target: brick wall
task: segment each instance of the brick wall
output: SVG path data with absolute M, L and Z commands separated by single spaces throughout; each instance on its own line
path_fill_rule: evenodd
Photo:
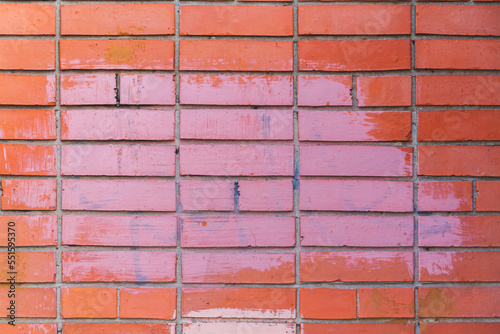
M 17 254 L 16 327 L 8 325 L 5 315 L 0 326 L 1 333 L 240 334 L 422 334 L 461 333 L 495 334 L 500 332 L 500 75 L 500 8 L 497 2 L 366 2 L 209 1 L 55 1 L 10 1 L 0 3 L 0 169 L 1 189 L 0 246 L 0 305 L 6 315 L 8 304 L 7 227 L 15 221 Z

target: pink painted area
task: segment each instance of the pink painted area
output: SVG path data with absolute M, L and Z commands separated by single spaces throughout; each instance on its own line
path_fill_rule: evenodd
M 152 146 L 142 145 L 65 145 L 61 147 L 61 171 L 62 175 L 94 175 L 98 176 L 105 175 L 128 176 L 173 176 L 175 173 L 175 146 L 163 146 L 156 145 Z
M 225 323 L 199 323 L 183 324 L 183 334 L 216 334 L 244 333 L 261 334 L 296 334 L 296 325 L 292 324 L 266 323 L 254 323 L 240 322 L 236 323 L 224 322 Z
M 181 180 L 179 190 L 182 209 L 184 211 L 197 211 L 201 210 L 218 211 L 234 211 L 234 206 L 235 188 L 234 181 L 215 181 Z
M 413 217 L 407 216 L 403 217 L 381 216 L 301 216 L 301 246 L 308 246 L 341 247 L 345 246 L 352 247 L 408 247 L 413 245 L 414 229 Z
M 1 208 L 3 210 L 55 210 L 56 206 L 57 198 L 56 194 L 57 182 L 56 180 L 31 180 L 26 179 L 22 180 L 1 180 L 2 189 Z
M 298 105 L 303 106 L 348 106 L 352 105 L 352 98 L 351 94 L 352 84 L 352 76 L 331 76 L 321 75 L 319 76 L 298 76 Z
M 182 247 L 291 247 L 295 245 L 295 220 L 293 217 L 243 216 L 235 216 L 221 217 L 185 217 L 181 218 L 181 241 Z
M 119 281 L 142 282 L 156 281 L 157 282 L 170 282 L 175 281 L 176 275 L 175 269 L 176 265 L 176 252 L 131 251 L 83 251 L 81 252 L 63 252 L 62 257 L 62 280 L 66 282 L 115 282 Z
M 409 147 L 361 146 L 343 146 L 339 145 L 331 146 L 318 146 L 302 145 L 300 149 L 300 171 L 301 175 L 319 176 L 412 176 L 412 159 L 413 148 Z
M 253 181 L 241 180 L 239 183 L 239 211 L 293 211 L 293 187 L 292 180 L 273 180 Z
M 175 83 L 173 75 L 169 74 L 120 74 L 120 103 L 124 105 L 175 105 Z
M 300 196 L 300 206 L 301 210 L 353 211 L 378 211 L 401 212 L 413 212 L 413 184 L 409 182 L 385 181 L 357 180 L 302 180 L 300 185 L 301 189 Z
M 295 282 L 295 254 L 257 253 L 198 253 L 184 252 L 182 255 L 182 278 L 184 283 L 265 283 L 269 284 L 276 283 L 291 283 Z
M 182 74 L 180 77 L 180 101 L 182 104 L 205 105 L 287 105 L 289 106 L 293 104 L 293 80 L 292 76 L 250 75 L 200 75 Z
M 62 209 L 67 210 L 123 211 L 175 211 L 176 207 L 175 181 L 145 180 L 63 180 L 62 185 Z
M 175 247 L 177 240 L 177 218 L 172 216 L 146 215 L 137 216 L 127 215 L 63 215 L 62 222 L 62 243 L 65 245 L 81 245 L 114 246 L 151 247 Z
M 472 181 L 418 181 L 418 211 L 472 211 Z
M 246 175 L 258 176 L 285 175 L 289 176 L 293 175 L 293 163 L 294 149 L 292 145 L 208 145 L 205 144 L 201 145 L 181 145 L 180 152 L 180 171 L 181 175 Z
M 174 111 L 170 110 L 140 110 L 122 109 L 120 110 L 65 110 L 61 111 L 61 139 L 64 140 L 174 140 Z
M 116 104 L 115 94 L 116 82 L 115 74 L 79 75 L 61 75 L 61 105 L 112 105 Z
M 8 222 L 16 222 L 16 246 L 40 246 L 57 245 L 57 235 L 58 231 L 56 215 L 32 215 L 12 216 L 2 215 L 0 218 L 0 245 L 4 247 L 8 245 Z
M 235 109 L 231 110 L 197 109 L 183 109 L 180 113 L 180 137 L 183 139 L 203 139 L 226 140 L 291 140 L 293 137 L 293 114 L 292 110 L 239 110 Z

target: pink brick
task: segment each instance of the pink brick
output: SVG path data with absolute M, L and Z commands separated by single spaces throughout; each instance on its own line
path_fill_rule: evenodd
M 181 175 L 248 175 L 256 176 L 277 175 L 293 175 L 293 163 L 294 149 L 292 145 L 185 145 L 180 147 L 180 171 Z
M 230 322 L 218 322 L 214 323 L 195 323 L 183 324 L 183 334 L 195 334 L 218 333 L 241 333 L 264 334 L 296 334 L 296 325 L 292 324 L 278 323 L 259 323 L 237 322 L 232 323 Z
M 173 75 L 169 74 L 120 74 L 120 104 L 127 105 L 175 105 L 175 83 Z
M 176 252 L 129 251 L 82 251 L 80 252 L 63 252 L 62 257 L 62 280 L 66 282 L 85 282 L 118 281 L 145 282 L 170 282 L 175 281 L 176 273 L 175 269 L 176 265 Z
M 66 145 L 61 147 L 61 170 L 63 175 L 97 175 L 136 176 L 173 176 L 175 173 L 175 146 L 162 146 L 156 145 L 152 146 L 140 145 Z
M 116 91 L 116 79 L 114 74 L 100 74 L 96 75 L 93 74 L 89 75 L 61 75 L 61 105 L 112 105 L 116 104 Z
M 472 211 L 472 181 L 420 181 L 418 184 L 418 211 Z
M 409 182 L 385 181 L 357 180 L 302 180 L 300 186 L 300 206 L 301 210 L 318 210 L 341 211 L 378 211 L 401 212 L 413 212 L 413 184 Z
M 321 176 L 412 176 L 412 148 L 406 147 L 362 146 L 343 146 L 339 145 L 331 146 L 316 146 L 302 145 L 300 149 L 300 171 L 301 175 Z
M 62 209 L 67 210 L 123 211 L 175 211 L 176 207 L 175 181 L 123 180 L 64 180 L 62 183 Z
M 150 247 L 175 247 L 177 239 L 177 218 L 172 216 L 146 215 L 137 216 L 127 215 L 63 215 L 62 222 L 62 243 L 65 245 L 80 245 L 113 246 Z
M 306 246 L 343 247 L 343 246 L 354 247 L 407 247 L 413 245 L 413 235 L 414 225 L 413 218 L 408 216 L 402 217 L 380 216 L 301 216 L 301 234 L 302 238 L 301 245 Z
M 232 216 L 228 217 L 182 217 L 181 241 L 182 247 L 293 247 L 295 244 L 295 219 L 292 217 L 274 217 L 260 216 L 256 217 L 248 216 Z
M 352 76 L 327 76 L 322 75 L 318 76 L 298 76 L 298 105 L 305 106 L 332 106 L 336 105 L 341 106 L 348 106 L 352 105 L 352 98 L 351 94 L 352 84 Z
M 289 140 L 293 139 L 293 110 L 215 110 L 211 109 L 207 110 L 201 110 L 185 109 L 180 111 L 180 137 L 183 139 L 203 139 L 226 140 Z
M 251 75 L 191 75 L 183 74 L 180 78 L 180 101 L 182 104 L 205 105 L 293 105 L 293 81 L 291 76 Z
M 187 211 L 209 210 L 212 211 L 234 211 L 234 190 L 235 186 L 233 181 L 209 181 L 187 180 L 180 180 L 180 194 L 182 210 Z
M 255 181 L 248 181 L 244 180 L 239 182 L 239 211 L 293 211 L 293 186 L 291 180 L 277 180 Z
M 61 139 L 64 140 L 174 140 L 174 111 L 170 110 L 137 110 L 123 109 L 121 110 L 65 110 L 61 111 Z

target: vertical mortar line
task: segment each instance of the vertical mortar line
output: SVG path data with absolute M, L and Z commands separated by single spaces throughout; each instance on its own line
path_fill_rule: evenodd
M 119 285 L 117 288 L 116 286 L 117 292 L 117 306 L 116 304 L 117 312 L 117 320 L 121 319 L 120 318 L 120 303 L 121 289 Z
M 472 183 L 472 201 L 473 209 L 472 207 L 473 213 L 476 213 L 476 208 L 477 190 L 477 180 L 473 180 Z
M 360 307 L 359 302 L 359 288 L 356 288 L 356 319 L 359 320 L 359 311 Z

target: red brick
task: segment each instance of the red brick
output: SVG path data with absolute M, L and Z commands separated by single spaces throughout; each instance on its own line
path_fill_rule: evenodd
M 127 40 L 121 39 L 105 40 L 100 39 L 96 40 L 64 40 L 60 41 L 60 69 L 143 69 L 166 70 L 173 70 L 174 56 L 174 42 L 162 40 Z
M 182 254 L 182 279 L 184 283 L 247 283 L 251 284 L 256 283 L 269 284 L 295 283 L 295 254 L 257 253 L 196 253 L 186 252 Z
M 56 180 L 1 180 L 2 189 L 1 208 L 3 210 L 56 210 L 56 188 L 57 184 Z
M 263 6 L 243 6 L 221 5 L 198 6 L 194 5 L 183 5 L 180 9 L 180 35 L 222 35 L 259 36 L 293 36 L 293 8 L 289 7 Z
M 413 212 L 413 186 L 411 182 L 378 181 L 364 180 L 302 180 L 300 186 L 300 206 L 301 210 L 353 211 L 379 211 L 402 212 Z
M 293 112 L 290 110 L 241 110 L 237 109 L 229 110 L 203 109 L 184 109 L 180 111 L 180 139 L 201 139 L 224 140 L 289 140 L 293 139 Z
M 419 287 L 419 317 L 443 318 L 452 317 L 456 318 L 477 317 L 500 317 L 500 309 L 497 304 L 500 299 L 500 287 L 472 286 L 457 286 L 453 287 Z
M 2 3 L 2 9 L 0 12 L 0 35 L 56 35 L 56 8 L 55 4 L 42 5 L 38 4 L 6 3 Z
M 64 140 L 174 140 L 174 112 L 171 110 L 137 110 L 123 109 L 121 110 L 65 110 L 61 111 L 61 139 Z
M 7 74 L 0 74 L 0 105 L 55 105 L 56 93 L 56 79 L 55 75 L 29 75 Z
M 457 110 L 435 111 L 423 111 L 418 111 L 418 141 L 455 141 L 488 140 L 500 140 L 500 111 L 496 110 Z
M 120 318 L 162 319 L 175 319 L 176 315 L 176 289 L 166 288 L 130 288 L 122 287 L 120 290 Z
M 259 323 L 237 322 L 217 322 L 213 323 L 193 323 L 183 324 L 182 334 L 194 334 L 217 333 L 241 333 L 264 334 L 296 334 L 296 325 L 292 324 L 278 323 Z
M 295 244 L 295 221 L 294 217 L 233 216 L 228 217 L 185 217 L 181 218 L 182 227 L 181 232 L 181 241 L 182 247 L 293 247 Z
M 291 180 L 279 180 L 251 181 L 243 180 L 239 182 L 239 211 L 293 211 L 293 186 Z
M 352 98 L 351 94 L 352 84 L 352 76 L 332 76 L 316 75 L 314 76 L 298 76 L 298 86 L 297 91 L 298 105 L 303 106 L 332 106 L 330 105 L 348 106 L 352 106 Z
M 411 77 L 405 76 L 385 76 L 383 77 L 357 77 L 357 93 L 358 105 L 362 107 L 373 106 L 411 106 L 411 96 L 412 88 Z
M 105 175 L 128 176 L 171 176 L 175 175 L 175 146 L 170 146 L 156 145 L 152 146 L 144 145 L 65 145 L 61 147 L 61 171 L 62 175 L 93 175 L 100 176 Z M 94 161 L 99 161 L 98 165 Z
M 16 323 L 15 326 L 5 323 L 0 325 L 0 331 L 4 334 L 19 334 L 20 332 L 24 333 L 35 334 L 57 334 L 58 332 L 57 328 L 57 324 L 22 324 Z
M 441 281 L 461 282 L 468 281 L 498 281 L 500 278 L 500 254 L 496 252 L 453 252 L 419 252 L 419 280 L 432 282 Z
M 411 18 L 410 6 L 406 5 L 378 5 L 365 4 L 361 5 L 303 5 L 298 7 L 298 18 L 299 22 L 298 29 L 299 34 L 304 35 L 385 35 L 410 34 L 411 30 L 410 24 Z
M 56 121 L 55 112 L 52 110 L 37 110 L 15 109 L 2 109 L 0 112 L 0 139 L 14 139 L 41 140 L 54 139 L 57 137 L 56 132 Z
M 296 289 L 270 288 L 250 288 L 228 287 L 216 288 L 208 287 L 184 287 L 182 290 L 182 316 L 189 318 L 241 318 L 264 319 L 294 319 L 296 316 Z
M 16 254 L 16 283 L 36 283 L 55 282 L 56 276 L 56 256 L 55 252 L 19 252 L 17 249 Z M 7 263 L 8 259 L 8 255 L 7 251 L 4 251 L 0 253 L 0 279 L 0 283 L 8 283 L 7 279 L 11 276 L 8 273 L 10 268 Z
M 497 334 L 500 330 L 500 322 L 488 323 L 471 323 L 458 322 L 454 323 L 420 323 L 420 334 L 439 334 L 443 333 L 466 334 L 472 333 L 491 334 Z
M 376 71 L 411 69 L 411 62 L 410 41 L 406 40 L 355 40 L 329 41 L 314 40 L 310 41 L 298 41 L 299 59 L 299 70 L 308 71 Z
M 500 176 L 500 147 L 496 146 L 438 146 L 418 146 L 418 175 L 440 175 L 447 176 L 451 175 L 462 176 Z
M 414 300 L 414 292 L 413 288 L 359 288 L 359 318 L 413 318 L 415 313 Z
M 304 323 L 302 326 L 302 334 L 414 334 L 414 324 L 374 323 Z
M 175 270 L 176 264 L 176 252 L 146 251 L 82 251 L 78 252 L 63 252 L 62 257 L 62 279 L 66 282 L 118 282 L 122 281 L 139 282 L 170 282 L 175 281 L 176 274 Z
M 292 145 L 205 145 L 183 145 L 180 149 L 180 175 L 230 175 L 235 176 L 240 175 L 263 176 L 284 175 L 289 176 L 293 175 L 293 159 L 294 151 Z
M 176 247 L 177 218 L 172 216 L 146 215 L 137 216 L 127 215 L 63 215 L 62 220 L 62 243 L 65 245 L 84 245 L 107 246 L 157 247 Z
M 490 40 L 471 40 L 459 39 L 455 40 L 439 39 L 431 39 L 427 40 L 416 40 L 415 67 L 423 69 L 487 69 L 496 70 L 500 69 L 500 61 L 497 56 L 500 52 L 500 41 Z
M 175 324 L 171 323 L 156 323 L 152 324 L 146 323 L 63 323 L 64 334 L 79 334 L 83 333 L 88 334 L 100 334 L 104 333 L 109 334 L 146 334 L 150 333 L 161 334 L 175 334 Z
M 500 23 L 498 19 L 500 12 L 500 8 L 493 6 L 485 6 L 474 4 L 474 6 L 452 5 L 416 5 L 416 34 L 423 34 L 461 35 L 469 35 L 500 36 Z
M 149 180 L 64 180 L 62 183 L 62 208 L 65 210 L 85 210 L 108 211 L 175 211 L 176 207 L 175 198 L 175 181 Z
M 109 287 L 61 287 L 61 316 L 64 318 L 117 318 L 117 289 Z
M 352 247 L 392 247 L 413 246 L 413 217 L 357 216 L 301 216 L 301 246 L 308 246 L 341 247 L 345 246 Z
M 182 40 L 180 43 L 180 50 L 179 61 L 180 70 L 203 70 L 226 71 L 293 71 L 293 42 L 283 41 L 215 40 Z
M 175 105 L 175 84 L 173 75 L 169 74 L 120 74 L 120 103 L 124 105 Z
M 6 144 L 0 144 L 0 149 L 2 153 L 0 155 L 0 175 L 56 175 L 56 146 L 40 145 L 28 145 Z
M 300 276 L 302 282 L 409 282 L 413 282 L 413 252 L 364 251 L 343 251 L 341 252 L 301 252 L 301 268 Z
M 418 225 L 419 231 L 419 246 L 428 247 L 496 247 L 500 246 L 500 217 L 496 216 L 420 216 Z
M 500 182 L 496 181 L 477 181 L 476 185 L 477 189 L 476 208 L 477 211 L 500 211 L 500 204 L 498 200 L 500 197 Z
M 300 288 L 300 309 L 301 317 L 307 319 L 356 319 L 356 289 L 346 289 L 304 288 Z
M 17 286 L 14 291 L 10 285 L 7 284 L 0 287 L 0 307 L 4 310 L 8 310 L 11 300 L 15 300 L 16 317 L 27 318 L 56 318 L 57 314 L 57 301 L 56 290 L 55 288 L 21 287 Z M 11 312 L 5 311 L 2 317 L 6 318 L 6 315 Z M 16 297 L 9 298 L 13 293 Z M 6 333 L 1 328 L 2 333 Z
M 293 105 L 293 81 L 291 76 L 265 75 L 230 75 L 182 74 L 180 77 L 180 103 L 184 104 L 201 105 Z
M 16 246 L 52 246 L 57 245 L 57 216 L 53 215 L 49 216 L 34 215 L 14 216 L 4 216 L 0 216 L 0 245 L 4 247 L 7 246 L 8 242 L 9 223 L 14 222 L 16 227 L 10 227 L 15 229 L 15 242 Z
M 0 42 L 0 63 L 0 69 L 11 70 L 51 70 L 55 69 L 55 42 L 46 40 L 30 40 L 8 39 L 2 39 Z M 38 55 L 34 58 L 33 54 Z
M 318 146 L 302 145 L 300 148 L 300 171 L 301 175 L 315 176 L 412 176 L 412 165 L 413 161 L 412 156 L 413 149 L 409 147 L 369 146 L 336 145 L 334 146 Z
M 406 111 L 315 111 L 299 111 L 299 139 L 302 141 L 407 141 L 411 139 L 411 113 Z
M 64 35 L 174 35 L 174 4 L 101 4 L 94 5 L 87 4 L 83 5 L 61 5 L 61 34 Z
M 61 105 L 114 105 L 116 102 L 115 96 L 116 82 L 115 74 L 89 74 L 61 75 Z
M 472 211 L 473 206 L 472 201 L 472 181 L 418 181 L 418 211 Z
M 200 210 L 219 211 L 234 211 L 235 194 L 234 193 L 235 186 L 233 181 L 226 180 L 222 181 L 209 181 L 187 180 L 181 180 L 179 188 L 181 206 L 183 211 L 196 211 Z
M 416 77 L 416 104 L 421 105 L 495 105 L 500 104 L 500 76 L 494 75 L 422 75 Z

